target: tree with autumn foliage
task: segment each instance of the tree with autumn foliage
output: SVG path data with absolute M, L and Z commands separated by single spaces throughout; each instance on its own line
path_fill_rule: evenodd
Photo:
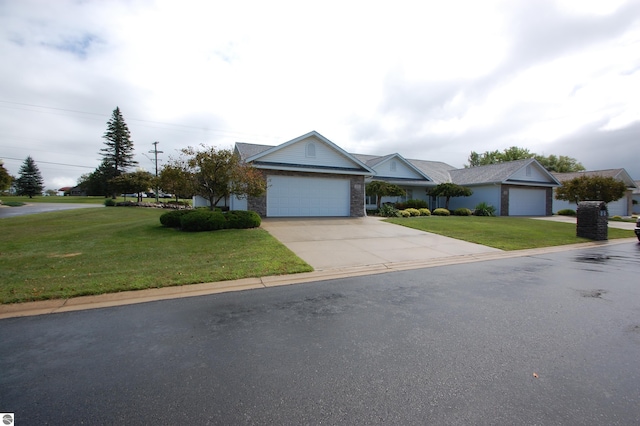
M 237 154 L 228 149 L 218 150 L 214 147 L 208 147 L 201 145 L 199 149 L 190 147 L 181 150 L 185 158 L 174 161 L 174 165 L 184 167 L 191 175 L 194 193 L 203 197 L 209 201 L 210 209 L 213 210 L 219 201 L 233 195 L 242 198 L 248 196 L 259 196 L 265 193 L 267 185 L 266 180 L 260 171 L 249 164 L 243 163 Z

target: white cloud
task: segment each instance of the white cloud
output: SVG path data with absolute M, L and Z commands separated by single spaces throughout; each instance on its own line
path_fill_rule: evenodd
M 179 148 L 200 143 L 229 147 L 236 141 L 277 144 L 315 129 L 345 149 L 366 153 L 398 152 L 407 157 L 441 160 L 461 167 L 471 150 L 482 152 L 517 145 L 536 151 L 585 158 L 584 146 L 611 134 L 619 144 L 634 136 L 625 132 L 635 124 L 640 107 L 632 89 L 640 84 L 640 5 L 634 1 L 539 1 L 535 2 L 407 1 L 396 3 L 369 1 L 307 3 L 294 1 L 176 2 L 167 0 L 106 2 L 40 1 L 5 2 L 0 5 L 0 50 L 7 66 L 0 68 L 0 156 L 13 174 L 28 154 L 37 160 L 88 167 L 84 168 L 40 164 L 47 184 L 73 179 L 97 166 L 104 128 L 112 110 L 119 105 L 131 130 L 141 167 L 152 167 L 145 155 L 157 139 L 165 160 Z M 625 154 L 610 149 L 591 165 L 618 164 L 640 179 L 640 168 Z

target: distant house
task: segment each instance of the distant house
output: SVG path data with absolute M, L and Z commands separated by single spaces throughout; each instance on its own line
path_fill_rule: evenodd
M 553 173 L 556 179 L 562 183 L 582 176 L 595 176 L 612 177 L 625 183 L 628 189 L 624 197 L 619 200 L 608 203 L 607 208 L 610 216 L 630 216 L 633 211 L 633 201 L 634 191 L 638 191 L 638 185 L 630 176 L 623 167 L 619 169 L 612 169 L 589 171 L 569 173 Z M 571 209 L 576 210 L 577 206 L 575 203 L 561 200 L 556 200 L 554 193 L 553 207 L 553 211 L 556 212 L 562 209 Z
M 407 199 L 420 199 L 428 202 L 430 208 L 443 207 L 445 202 L 444 198 L 429 197 L 428 190 L 441 183 L 451 182 L 471 188 L 474 192 L 472 196 L 450 199 L 450 209 L 464 207 L 472 209 L 482 201 L 494 206 L 499 216 L 543 216 L 552 214 L 552 190 L 561 184 L 534 159 L 530 159 L 464 169 L 458 169 L 443 162 L 413 159 L 406 159 L 397 153 L 380 156 L 348 153 L 317 132 L 313 131 L 277 146 L 242 143 L 236 143 L 235 151 L 244 162 L 251 164 L 262 172 L 268 183 L 266 194 L 262 197 L 232 198 L 219 202 L 233 210 L 253 210 L 265 217 L 364 216 L 367 208 L 375 209 L 376 201 L 365 196 L 365 184 L 373 180 L 382 180 L 401 186 L 408 194 L 403 197 L 386 197 L 381 201 L 403 201 Z M 194 206 L 206 205 L 207 201 L 200 197 L 194 197 Z
M 58 189 L 57 190 L 57 196 L 63 196 L 69 193 L 72 188 L 73 187 L 62 187 Z

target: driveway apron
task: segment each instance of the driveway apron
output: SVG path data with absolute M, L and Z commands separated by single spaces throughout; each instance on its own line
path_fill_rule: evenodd
M 384 222 L 378 217 L 356 218 L 268 218 L 263 220 L 261 226 L 297 255 L 317 270 L 321 270 L 405 262 L 414 262 L 446 257 L 502 251 L 496 249 Z

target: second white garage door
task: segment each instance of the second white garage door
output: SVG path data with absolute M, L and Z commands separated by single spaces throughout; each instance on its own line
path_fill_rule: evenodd
M 268 176 L 267 201 L 267 217 L 305 217 L 328 216 L 350 216 L 350 181 L 346 179 L 282 176 Z
M 510 188 L 509 193 L 509 216 L 542 216 L 546 215 L 546 189 Z

